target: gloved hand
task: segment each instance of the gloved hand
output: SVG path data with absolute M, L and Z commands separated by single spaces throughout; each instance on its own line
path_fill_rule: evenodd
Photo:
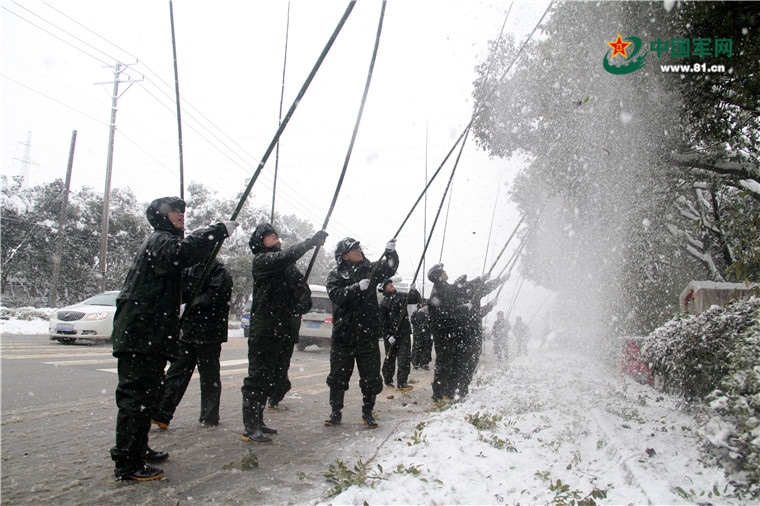
M 329 235 L 326 231 L 322 230 L 321 230 L 317 232 L 316 232 L 311 239 L 312 243 L 317 246 L 323 246 L 325 242 L 328 235 Z
M 360 290 L 364 291 L 369 287 L 370 281 L 370 280 L 365 278 L 365 279 L 360 280 L 358 283 Z
M 385 249 L 387 252 L 391 252 L 395 251 L 396 245 L 396 239 L 390 239 L 386 244 Z
M 228 237 L 231 237 L 239 225 L 239 222 L 235 221 L 224 221 L 221 223 L 223 223 L 225 227 L 228 234 Z
M 483 282 L 484 282 L 490 279 L 490 272 L 487 272 L 483 274 L 481 278 Z
M 500 283 L 504 283 L 505 282 L 509 279 L 510 275 L 509 273 L 504 273 L 506 274 L 503 274 L 499 277 Z
M 416 285 L 415 283 L 411 283 L 409 286 L 409 290 L 412 291 L 416 290 Z
M 388 336 L 388 342 L 392 345 L 394 345 L 396 342 L 396 338 L 391 335 L 392 336 Z
M 464 304 L 468 311 L 471 311 L 473 307 L 473 304 L 468 302 L 469 303 Z

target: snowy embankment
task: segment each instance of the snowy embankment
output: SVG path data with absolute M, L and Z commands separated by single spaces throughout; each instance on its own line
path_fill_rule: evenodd
M 368 466 L 364 486 L 352 486 L 327 502 L 334 504 L 536 504 L 567 503 L 587 498 L 608 504 L 671 504 L 689 502 L 726 502 L 727 481 L 721 468 L 702 466 L 700 450 L 705 418 L 678 409 L 679 399 L 618 376 L 616 371 L 603 368 L 587 356 L 562 350 L 531 350 L 531 355 L 514 359 L 507 365 L 485 357 L 468 398 L 440 411 L 432 411 L 428 420 L 413 433 L 399 433 Z M 354 470 L 355 462 L 345 462 L 349 471 Z M 346 481 L 360 481 L 343 473 Z
M 49 319 L 54 309 L 48 308 L 34 308 L 30 307 L 14 308 L 10 308 L 0 307 L 0 334 L 37 335 L 44 335 L 48 333 L 48 329 Z
M 0 335 L 6 334 L 13 335 L 48 335 L 49 319 L 54 310 L 50 308 L 37 308 L 27 307 L 11 309 L 11 308 L 0 307 Z M 243 332 L 240 326 L 239 322 L 230 320 L 228 337 L 243 337 Z

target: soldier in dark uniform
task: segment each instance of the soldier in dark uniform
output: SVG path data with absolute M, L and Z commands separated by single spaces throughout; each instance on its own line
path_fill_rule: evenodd
M 429 325 L 429 310 L 426 302 L 423 301 L 418 304 L 418 309 L 413 312 L 410 318 L 413 330 L 414 342 L 413 340 L 412 365 L 416 368 L 421 368 L 425 370 L 429 370 L 429 364 L 432 359 L 432 351 L 433 343 Z
M 497 311 L 497 318 L 493 325 L 492 331 L 493 345 L 493 350 L 497 357 L 497 360 L 502 361 L 502 354 L 506 360 L 509 360 L 508 341 L 508 334 L 511 329 L 511 325 L 504 315 L 503 311 Z
M 395 250 L 395 239 L 386 244 L 385 257 L 373 272 L 373 264 L 363 256 L 359 241 L 346 237 L 339 242 L 335 251 L 336 267 L 328 274 L 327 285 L 328 295 L 333 304 L 333 326 L 330 359 L 330 372 L 326 381 L 330 389 L 331 414 L 324 424 L 330 426 L 340 424 L 345 391 L 349 389 L 349 381 L 356 363 L 360 377 L 359 385 L 363 395 L 362 420 L 371 428 L 378 427 L 371 411 L 374 407 L 376 395 L 382 391 L 383 384 L 380 372 L 380 354 L 378 341 L 382 336 L 376 293 L 368 288 L 394 275 L 398 267 L 399 257 Z
M 113 329 L 113 354 L 118 360 L 118 384 L 115 395 L 118 408 L 116 424 L 116 443 L 110 452 L 115 464 L 116 478 L 145 481 L 160 478 L 163 474 L 162 470 L 146 465 L 145 461 L 159 461 L 167 459 L 169 453 L 151 450 L 148 445 L 150 421 L 160 401 L 166 361 L 178 359 L 179 316 L 181 297 L 182 269 L 207 260 L 217 243 L 232 235 L 238 222 L 228 221 L 198 230 L 183 239 L 185 202 L 176 197 L 165 197 L 152 201 L 147 210 L 147 218 L 154 230 L 143 242 L 127 274 L 123 289 L 118 297 Z
M 456 365 L 456 391 L 461 398 L 468 394 L 470 384 L 478 364 L 483 344 L 483 327 L 482 320 L 493 308 L 498 300 L 494 299 L 481 307 L 481 299 L 502 284 L 507 278 L 498 277 L 492 280 L 484 281 L 481 276 L 468 283 L 466 281 L 461 284 L 466 300 L 474 305 L 467 316 L 467 324 L 464 339 L 461 344 L 461 365 Z
M 430 326 L 433 337 L 436 354 L 433 385 L 433 400 L 437 402 L 445 398 L 454 398 L 457 386 L 457 368 L 461 367 L 462 345 L 468 338 L 468 320 L 474 305 L 466 300 L 466 285 L 449 284 L 447 272 L 443 269 L 443 264 L 439 263 L 430 268 L 427 275 L 429 280 L 435 284 L 429 299 Z M 476 278 L 472 283 L 480 280 Z
M 409 288 L 409 294 L 398 292 L 393 285 L 392 280 L 388 279 L 382 284 L 381 289 L 384 295 L 379 307 L 380 320 L 383 327 L 386 354 L 382 368 L 382 374 L 386 386 L 393 388 L 393 377 L 398 361 L 397 386 L 398 390 L 413 390 L 412 386 L 407 383 L 410 370 L 411 356 L 411 327 L 407 308 L 408 304 L 416 304 L 422 301 L 421 296 L 412 283 Z
M 527 355 L 528 351 L 527 347 L 527 343 L 530 338 L 530 334 L 528 326 L 523 322 L 520 316 L 517 316 L 513 329 L 513 333 L 517 344 L 517 351 L 516 355 L 519 356 L 523 354 Z
M 249 370 L 241 390 L 243 398 L 242 410 L 244 427 L 243 440 L 259 443 L 272 443 L 268 435 L 277 431 L 269 428 L 263 423 L 263 412 L 267 398 L 286 394 L 282 391 L 276 392 L 276 385 L 290 385 L 287 376 L 294 345 L 297 341 L 301 315 L 311 309 L 311 292 L 303 276 L 294 263 L 313 247 L 323 245 L 328 234 L 324 231 L 319 231 L 312 237 L 283 250 L 276 230 L 268 223 L 258 225 L 248 242 L 253 253 L 252 272 L 254 281 L 248 347 Z
M 179 348 L 179 359 L 170 366 L 166 374 L 163 399 L 157 412 L 151 421 L 160 428 L 167 428 L 185 392 L 197 365 L 200 377 L 201 403 L 199 422 L 204 426 L 216 426 L 219 422 L 219 409 L 221 392 L 220 357 L 222 343 L 227 342 L 229 306 L 233 283 L 230 273 L 221 261 L 215 260 L 200 290 L 187 311 L 183 324 Z M 205 264 L 198 264 L 185 271 L 184 300 L 189 300 L 195 290 L 205 269 Z

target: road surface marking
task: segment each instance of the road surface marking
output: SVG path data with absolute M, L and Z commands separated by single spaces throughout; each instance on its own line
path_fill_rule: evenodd
M 81 365 L 96 364 L 103 363 L 101 364 L 112 363 L 116 363 L 118 359 L 112 358 L 108 359 L 104 359 L 98 360 L 99 359 L 83 360 L 61 361 L 43 362 L 43 364 L 58 366 L 66 366 Z

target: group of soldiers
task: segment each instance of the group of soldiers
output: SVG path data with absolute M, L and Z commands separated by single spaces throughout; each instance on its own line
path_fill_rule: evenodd
M 481 299 L 506 281 L 506 276 L 489 279 L 487 275 L 477 277 L 468 281 L 466 275 L 461 276 L 451 283 L 442 263 L 434 265 L 427 273 L 428 278 L 434 285 L 429 298 L 430 326 L 434 341 L 436 357 L 433 385 L 433 400 L 437 401 L 466 396 L 480 357 L 483 340 L 483 318 L 492 310 L 496 303 L 496 298 L 481 306 Z
M 163 477 L 163 471 L 148 464 L 168 459 L 168 452 L 152 450 L 147 443 L 151 423 L 166 430 L 197 365 L 201 379 L 201 426 L 208 427 L 218 425 L 221 388 L 219 361 L 222 342 L 226 341 L 232 279 L 228 270 L 218 259 L 205 269 L 214 249 L 237 229 L 238 222 L 226 221 L 184 235 L 185 202 L 175 196 L 153 200 L 146 215 L 154 230 L 144 241 L 126 276 L 114 317 L 113 348 L 118 364 L 116 443 L 111 452 L 117 479 L 145 481 Z M 336 264 L 328 276 L 326 286 L 333 308 L 333 325 L 328 383 L 330 413 L 324 424 L 331 427 L 341 424 L 345 395 L 356 364 L 362 396 L 361 419 L 370 429 L 378 426 L 373 413 L 376 397 L 386 387 L 410 390 L 410 367 L 429 369 L 434 345 L 436 357 L 433 386 L 433 401 L 466 396 L 480 356 L 483 339 L 482 318 L 495 307 L 495 299 L 481 306 L 481 299 L 507 279 L 482 276 L 469 281 L 463 276 L 450 284 L 442 263 L 434 265 L 426 275 L 435 287 L 425 301 L 412 283 L 407 294 L 397 291 L 392 281 L 399 264 L 395 238 L 388 241 L 380 259 L 371 263 L 364 255 L 360 242 L 348 236 L 338 242 L 334 254 Z M 243 440 L 267 445 L 277 430 L 266 426 L 263 417 L 267 402 L 275 410 L 290 388 L 288 372 L 302 317 L 311 307 L 311 292 L 304 277 L 295 264 L 309 250 L 324 245 L 328 234 L 322 230 L 305 240 L 284 249 L 275 228 L 267 222 L 256 227 L 249 240 L 252 260 L 253 298 L 248 345 L 248 373 L 242 384 Z M 380 339 L 385 345 L 385 358 L 381 364 Z M 418 305 L 410 320 L 408 306 Z M 385 296 L 379 304 L 375 288 Z M 167 359 L 172 364 L 164 375 Z M 412 324 L 415 337 L 412 348 Z
M 509 351 L 507 343 L 510 330 L 513 331 L 516 343 L 516 355 L 519 356 L 524 354 L 527 355 L 527 343 L 530 337 L 529 328 L 522 320 L 521 316 L 517 316 L 514 328 L 504 316 L 503 311 L 498 311 L 496 319 L 493 325 L 491 336 L 493 340 L 493 349 L 498 361 L 501 361 L 503 356 L 507 361 L 509 358 Z

